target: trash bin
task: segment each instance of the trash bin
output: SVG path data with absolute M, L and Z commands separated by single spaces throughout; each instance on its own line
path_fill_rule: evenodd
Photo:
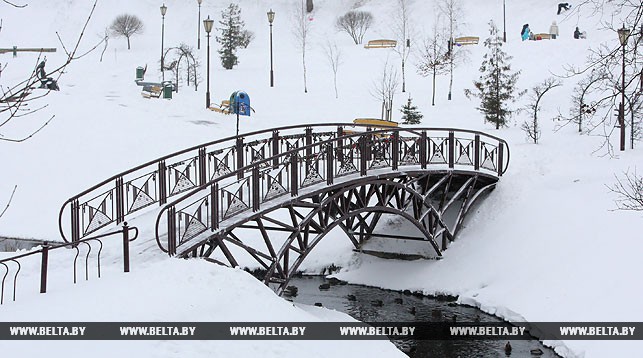
M 163 85 L 163 98 L 166 99 L 172 99 L 173 86 L 171 82 L 164 82 Z
M 136 80 L 143 80 L 144 78 L 144 74 L 145 70 L 144 68 L 139 66 L 139 67 L 136 68 Z

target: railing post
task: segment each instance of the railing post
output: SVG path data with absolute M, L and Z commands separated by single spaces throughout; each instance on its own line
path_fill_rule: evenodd
M 172 207 L 168 208 L 167 214 L 168 228 L 167 238 L 168 240 L 168 254 L 171 256 L 175 254 L 176 238 L 176 234 L 175 209 L 173 205 Z
M 337 130 L 337 138 L 338 136 L 337 145 L 337 149 L 338 147 L 337 154 L 337 158 L 335 159 L 341 163 L 343 163 L 343 150 L 344 144 L 343 146 L 344 141 L 342 138 L 344 135 L 343 127 L 338 125 Z
M 124 220 L 125 213 L 124 211 L 125 205 L 124 201 L 125 197 L 124 192 L 123 177 L 118 177 L 115 184 L 116 206 L 116 224 L 118 224 Z
M 129 228 L 127 222 L 124 222 L 123 227 L 123 248 L 124 268 L 124 272 L 130 272 L 129 251 Z
M 392 160 L 392 170 L 395 170 L 394 171 L 398 169 L 399 161 L 399 131 L 394 131 L 396 132 L 393 132 L 391 144 L 392 146 L 391 150 Z
M 252 189 L 251 187 L 252 195 L 252 204 L 253 212 L 257 212 L 260 208 L 260 181 L 259 166 L 254 164 L 252 171 Z
M 475 136 L 474 143 L 474 170 L 478 171 L 480 167 L 480 137 L 477 133 Z
M 334 159 L 333 154 L 334 150 L 333 146 L 333 142 L 329 142 L 326 147 L 326 174 L 327 178 L 326 179 L 327 185 L 332 185 L 334 181 Z
M 503 164 L 504 166 L 503 160 L 504 162 L 504 155 L 503 151 L 504 147 L 503 142 L 499 142 L 498 145 L 498 156 L 497 158 L 498 162 L 497 166 L 498 174 L 499 177 L 502 176 L 504 169 Z
M 71 204 L 71 231 L 72 229 L 71 238 L 72 242 L 77 242 L 80 238 L 80 233 L 81 229 L 80 225 L 80 211 L 78 199 L 74 199 Z
M 448 165 L 450 169 L 454 168 L 455 147 L 455 141 L 454 132 L 450 130 L 448 138 Z
M 358 144 L 360 149 L 360 176 L 365 176 L 367 172 L 367 162 L 369 158 L 369 153 L 367 152 L 368 148 L 367 143 L 367 136 L 370 134 L 365 134 L 361 136 L 360 136 Z
M 273 168 L 277 168 L 279 165 L 279 158 L 275 157 L 279 154 L 279 147 L 280 149 L 279 143 L 280 139 L 279 135 L 279 131 L 275 130 L 272 133 L 272 151 L 271 155 L 274 157 L 272 165 L 273 165 Z
M 207 181 L 206 164 L 206 151 L 205 147 L 201 147 L 198 151 L 198 160 L 199 166 L 198 164 L 199 173 L 198 171 L 199 179 L 199 183 L 200 185 L 204 185 Z
M 305 151 L 305 171 L 306 173 L 310 173 L 311 160 L 312 154 L 312 148 L 309 148 L 312 143 L 312 128 L 308 126 L 305 130 L 305 146 L 309 147 Z
M 299 184 L 298 175 L 298 160 L 297 153 L 296 151 L 291 154 L 290 167 L 290 171 L 291 171 L 290 175 L 291 183 L 290 182 L 291 188 L 291 196 L 297 196 L 298 194 L 298 188 Z
M 422 131 L 420 136 L 419 147 L 420 164 L 422 169 L 426 169 L 427 167 L 427 135 L 426 131 Z
M 244 167 L 244 139 L 243 137 L 239 137 L 235 139 L 237 140 L 236 141 L 237 161 L 235 170 L 239 170 L 239 169 Z M 244 176 L 244 174 L 241 170 L 237 175 L 237 179 L 242 179 Z
M 166 173 L 167 169 L 164 160 L 160 160 L 158 166 L 158 185 L 159 201 L 159 205 L 164 205 L 167 201 Z
M 47 282 L 48 262 L 48 258 L 49 246 L 47 242 L 43 242 L 43 247 L 41 253 L 41 276 L 40 289 L 40 293 L 46 293 Z
M 210 194 L 211 214 L 212 215 L 211 220 L 211 230 L 213 231 L 219 228 L 218 215 L 219 204 L 218 187 L 218 183 L 214 183 L 214 184 L 210 186 L 211 190 Z

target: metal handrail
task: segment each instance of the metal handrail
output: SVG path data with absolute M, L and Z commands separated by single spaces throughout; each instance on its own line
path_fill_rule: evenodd
M 63 216 L 67 208 L 71 205 L 72 235 L 71 241 L 77 241 L 81 237 L 94 231 L 112 222 L 118 223 L 124 221 L 124 217 L 130 213 L 123 213 L 122 192 L 124 185 L 127 189 L 134 178 L 123 184 L 123 177 L 143 168 L 164 164 L 167 159 L 176 158 L 187 153 L 197 151 L 213 145 L 229 142 L 233 144 L 237 139 L 269 133 L 274 133 L 295 129 L 302 129 L 311 130 L 310 134 L 314 136 L 324 134 L 319 132 L 313 133 L 312 128 L 332 128 L 336 130 L 347 127 L 360 128 L 367 128 L 371 126 L 351 123 L 329 123 L 327 124 L 312 124 L 292 125 L 260 130 L 246 133 L 238 137 L 232 136 L 198 145 L 166 155 L 137 166 L 113 176 L 87 189 L 65 201 L 61 207 L 59 214 L 59 230 L 61 237 L 64 241 L 69 242 L 63 226 Z M 80 211 L 77 200 L 87 194 L 107 185 L 111 187 L 107 189 L 103 188 L 99 194 L 94 194 L 95 198 L 110 193 L 110 198 L 113 191 L 118 195 L 120 190 L 121 202 L 111 202 L 112 218 L 98 226 L 93 227 L 85 233 L 80 232 L 82 224 L 78 222 L 79 218 L 74 216 L 74 210 Z M 157 202 L 161 205 L 165 203 L 165 194 L 156 193 L 160 198 L 142 206 L 138 206 L 136 210 Z M 296 137 L 303 137 L 304 133 L 296 135 L 280 135 L 275 139 L 290 139 Z M 244 146 L 253 146 L 262 140 L 256 140 L 248 143 L 243 143 Z M 449 128 L 427 128 L 423 130 L 454 130 Z M 458 132 L 477 133 L 483 133 L 475 131 L 457 129 Z M 156 168 L 151 171 L 137 178 L 155 174 Z M 501 139 L 492 135 L 484 134 L 486 136 L 501 141 Z M 234 145 L 219 150 L 234 149 Z M 422 129 L 411 129 L 412 133 Z M 263 137 L 264 142 L 271 137 Z M 87 201 L 81 205 L 87 205 Z
M 0 304 L 3 304 L 5 280 L 10 271 L 7 262 L 15 262 L 18 266 L 13 281 L 13 301 L 15 301 L 16 295 L 17 278 L 21 268 L 20 262 L 17 260 L 27 257 L 39 254 L 41 255 L 41 278 L 40 293 L 46 293 L 47 281 L 48 259 L 50 251 L 61 248 L 70 247 L 74 248 L 77 252 L 74 258 L 73 269 L 73 282 L 76 283 L 76 263 L 80 252 L 77 246 L 82 243 L 86 244 L 89 248 L 85 258 L 85 276 L 88 281 L 88 261 L 91 248 L 89 241 L 97 241 L 100 246 L 97 255 L 97 260 L 98 276 L 100 279 L 100 257 L 103 245 L 100 239 L 106 237 L 121 234 L 123 235 L 123 243 L 124 253 L 129 252 L 129 242 L 134 241 L 138 236 L 139 231 L 137 227 L 129 227 L 125 221 L 122 229 L 115 231 L 82 239 L 73 243 L 63 243 L 56 245 L 48 245 L 48 241 L 44 241 L 41 249 L 14 256 L 0 260 L 0 265 L 4 266 L 6 271 L 0 284 Z M 125 272 L 129 272 L 129 256 L 125 254 L 124 261 Z M 129 234 L 130 230 L 134 230 L 134 236 L 130 239 Z
M 474 134 L 476 137 L 482 136 L 494 139 L 498 141 L 498 147 L 503 146 L 506 150 L 507 159 L 498 158 L 500 169 L 499 168 L 498 176 L 502 175 L 506 170 L 509 162 L 509 149 L 507 143 L 502 139 L 482 132 L 471 130 L 462 130 L 450 128 L 414 128 L 410 129 L 397 127 L 399 128 L 388 128 L 379 130 L 375 130 L 364 133 L 356 133 L 334 138 L 291 150 L 286 152 L 282 152 L 275 156 L 254 162 L 225 175 L 216 178 L 204 184 L 197 187 L 164 206 L 157 216 L 155 233 L 157 244 L 164 252 L 173 251 L 169 248 L 164 248 L 160 241 L 159 226 L 162 217 L 167 212 L 169 208 L 173 208 L 179 203 L 184 201 L 207 188 L 217 184 L 222 181 L 236 176 L 241 173 L 249 172 L 264 165 L 268 165 L 276 159 L 289 158 L 297 153 L 305 153 L 318 146 L 324 146 L 328 144 L 353 138 L 383 134 L 406 132 L 415 134 L 419 136 L 428 131 L 437 131 L 449 133 L 449 138 L 454 137 L 454 132 Z M 480 166 L 474 170 L 480 170 L 483 166 Z M 449 162 L 450 168 L 455 163 Z M 500 163 L 501 159 L 504 163 Z

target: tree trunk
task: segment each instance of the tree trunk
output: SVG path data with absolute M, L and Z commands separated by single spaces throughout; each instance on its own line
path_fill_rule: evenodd
M 450 80 L 449 85 L 448 100 L 450 100 L 452 99 L 452 95 L 453 77 L 453 71 L 454 67 L 453 60 L 451 57 L 450 62 Z M 453 51 L 453 50 L 454 49 L 450 50 Z M 453 57 L 453 54 L 452 55 Z
M 434 66 L 433 71 L 432 96 L 432 106 L 435 106 L 435 101 L 436 83 L 436 69 Z
M 402 63 L 402 91 L 404 94 L 405 90 L 405 62 L 403 58 Z
M 305 53 L 305 49 L 302 56 L 303 70 L 304 88 L 304 92 L 307 93 L 307 85 L 306 70 Z
M 128 35 L 127 38 L 128 50 L 130 50 L 130 38 Z
M 337 81 L 337 75 L 335 71 L 334 76 L 334 87 L 335 91 L 336 99 L 338 98 Z

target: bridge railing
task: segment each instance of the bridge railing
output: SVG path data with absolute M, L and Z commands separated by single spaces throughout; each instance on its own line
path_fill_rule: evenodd
M 118 174 L 70 198 L 62 205 L 59 215 L 59 229 L 62 239 L 66 242 L 75 242 L 110 224 L 120 224 L 127 217 L 155 204 L 161 205 L 180 194 L 199 187 L 220 176 L 233 172 L 241 178 L 244 174 L 237 169 L 246 168 L 255 161 L 273 157 L 274 161 L 278 160 L 276 155 L 296 147 L 301 147 L 337 136 L 337 129 L 347 124 L 313 124 L 288 126 L 257 131 L 245 134 L 241 137 L 230 137 L 202 144 L 161 157 Z
M 89 258 L 93 247 L 92 244 L 98 244 L 98 249 L 96 255 L 96 266 L 98 279 L 101 277 L 101 267 L 100 262 L 103 245 L 102 239 L 110 236 L 121 235 L 123 246 L 123 268 L 124 272 L 130 272 L 129 247 L 129 242 L 135 240 L 138 236 L 138 228 L 134 227 L 129 227 L 125 221 L 122 229 L 115 231 L 82 239 L 74 243 L 67 243 L 50 245 L 45 241 L 40 249 L 2 259 L 0 259 L 0 264 L 4 269 L 4 273 L 1 277 L 0 284 L 0 305 L 4 303 L 5 291 L 5 283 L 10 273 L 13 273 L 12 296 L 12 300 L 16 301 L 17 285 L 18 280 L 22 267 L 21 262 L 28 257 L 33 256 L 40 255 L 40 293 L 46 293 L 48 281 L 48 271 L 50 254 L 55 250 L 63 248 L 72 248 L 76 250 L 76 254 L 73 261 L 73 283 L 77 283 L 77 262 L 80 255 L 79 245 L 85 244 L 87 248 L 84 260 L 85 262 L 85 280 L 89 280 Z M 133 231 L 134 235 L 130 237 L 130 231 Z
M 346 134 L 343 127 L 339 127 L 336 135 L 301 147 L 291 146 L 290 150 L 256 161 L 235 171 L 217 177 L 167 204 L 156 217 L 156 238 L 160 248 L 171 255 L 176 254 L 178 247 L 209 230 L 213 232 L 223 226 L 224 222 L 238 215 L 248 215 L 275 204 L 274 200 L 285 195 L 296 196 L 308 187 L 321 183 L 332 186 L 337 178 L 348 175 L 366 176 L 371 171 L 378 169 L 396 171 L 401 166 L 417 166 L 421 169 L 451 170 L 464 167 L 468 170 L 480 171 L 491 175 L 500 176 L 506 171 L 509 159 L 509 151 L 505 140 L 479 132 L 444 128 L 398 128 Z

